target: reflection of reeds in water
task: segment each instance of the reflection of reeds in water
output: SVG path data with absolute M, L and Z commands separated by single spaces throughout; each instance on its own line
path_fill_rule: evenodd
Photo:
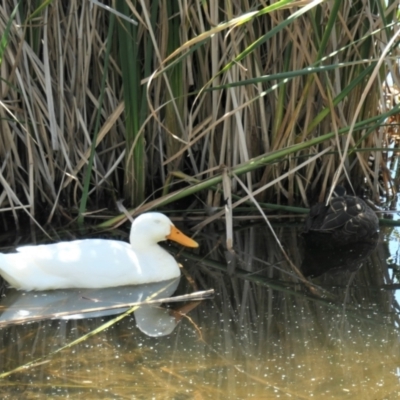
M 127 377 L 128 373 L 127 368 L 131 369 L 143 356 L 142 352 L 138 350 L 134 340 L 134 335 L 128 334 L 135 330 L 133 319 L 127 319 L 123 336 L 118 328 L 109 330 L 103 335 L 93 337 L 88 341 L 66 350 L 50 359 L 48 363 L 43 362 L 11 377 L 6 380 L 14 389 L 16 393 L 27 390 L 24 384 L 28 385 L 32 382 L 38 382 L 30 387 L 31 393 L 46 393 L 55 395 L 62 392 L 74 395 L 85 393 L 94 396 L 84 398 L 95 398 L 96 394 L 102 396 L 107 393 L 111 383 L 120 378 Z M 2 371 L 11 369 L 17 366 L 46 355 L 69 342 L 77 339 L 81 336 L 100 326 L 102 322 L 98 319 L 90 321 L 54 321 L 24 326 L 18 326 L 7 329 L 7 335 L 3 336 L 2 345 L 8 349 L 7 354 L 2 353 L 0 363 Z M 58 387 L 58 391 L 51 388 L 55 386 Z M 117 388 L 114 393 L 119 393 Z M 18 387 L 14 386 L 18 381 Z M 15 343 L 15 338 L 19 339 Z
M 392 373 L 398 364 L 397 347 L 384 354 L 388 347 L 393 345 L 390 335 L 383 339 L 370 331 L 358 336 L 365 340 L 347 340 L 339 344 L 310 340 L 310 335 L 303 335 L 304 328 L 295 321 L 293 313 L 285 315 L 288 319 L 280 332 L 260 332 L 256 338 L 248 333 L 256 331 L 260 326 L 249 326 L 247 317 L 239 325 L 237 314 L 227 305 L 220 308 L 219 300 L 214 306 L 195 313 L 194 318 L 202 326 L 205 343 L 199 340 L 192 326 L 186 323 L 169 337 L 159 340 L 139 336 L 132 320 L 126 320 L 121 325 L 51 359 L 50 363 L 42 364 L 2 381 L 2 392 L 12 396 L 25 395 L 53 396 L 58 395 L 81 396 L 85 398 L 153 398 L 162 399 L 193 398 L 196 394 L 202 398 L 210 397 L 220 399 L 272 396 L 290 394 L 296 398 L 306 398 L 310 394 L 329 394 L 334 398 L 350 392 L 354 398 L 360 394 L 383 397 L 397 388 L 398 382 Z M 14 354 L 7 355 L 15 361 L 15 352 L 19 349 L 19 361 L 46 353 L 62 344 L 62 338 L 72 339 L 96 327 L 99 323 L 81 321 L 77 323 L 53 323 L 37 330 L 33 336 L 28 329 L 10 332 L 19 336 L 19 343 L 14 343 L 11 348 Z M 1 365 L 9 368 L 12 364 L 6 356 Z M 298 320 L 308 316 L 299 312 Z M 383 379 L 385 383 L 384 388 L 379 384 Z M 4 339 L 2 345 L 10 345 Z M 284 310 L 273 310 L 277 314 Z M 289 331 L 283 336 L 283 330 Z
M 289 395 L 296 399 L 317 398 L 396 398 L 398 386 L 396 370 L 400 362 L 398 333 L 394 323 L 377 317 L 394 311 L 392 295 L 377 288 L 383 284 L 385 248 L 379 247 L 357 274 L 352 284 L 346 307 L 342 304 L 348 276 L 315 280 L 335 295 L 335 301 L 310 297 L 298 282 L 270 233 L 258 227 L 234 232 L 234 250 L 237 255 L 235 270 L 228 276 L 223 245 L 215 246 L 217 241 L 212 232 L 204 232 L 201 249 L 205 264 L 190 259 L 187 253 L 179 259 L 200 289 L 215 288 L 215 300 L 205 302 L 189 314 L 170 336 L 157 339 L 144 336 L 136 327 L 133 318 L 128 318 L 85 342 L 52 357 L 49 362 L 32 367 L 0 381 L 2 391 L 15 396 L 21 394 L 54 396 L 60 393 L 73 397 L 92 398 L 186 399 L 199 398 L 276 398 Z M 86 321 L 52 322 L 13 327 L 3 331 L 0 340 L 0 370 L 4 371 L 45 355 L 99 326 L 101 321 Z M 301 265 L 300 240 L 297 230 L 280 227 L 275 231 L 295 265 Z M 246 280 L 240 268 L 250 274 Z
M 216 281 L 214 272 L 211 281 L 206 280 L 204 286 L 210 285 L 212 279 L 214 290 L 221 295 L 220 321 L 215 328 L 216 333 L 222 330 L 221 341 L 224 345 L 218 350 L 222 358 L 228 351 L 230 361 L 243 360 L 247 362 L 245 371 L 255 375 L 245 378 L 254 383 L 263 377 L 259 371 L 270 365 L 265 384 L 275 385 L 279 387 L 303 387 L 312 393 L 325 387 L 340 396 L 340 389 L 337 383 L 341 378 L 344 390 L 346 385 L 357 395 L 374 386 L 367 383 L 368 379 L 374 380 L 378 386 L 380 376 L 390 381 L 387 394 L 399 383 L 393 375 L 398 361 L 398 335 L 393 319 L 381 317 L 395 312 L 392 293 L 381 289 L 385 282 L 383 273 L 387 257 L 377 257 L 378 252 L 385 252 L 384 247 L 379 247 L 361 269 L 352 284 L 348 304 L 343 304 L 349 274 L 331 276 L 325 283 L 325 288 L 333 293 L 338 300 L 322 302 L 304 295 L 298 286 L 298 293 L 287 294 L 284 284 L 279 291 L 282 281 L 293 281 L 290 268 L 268 232 L 258 230 L 254 232 L 250 230 L 236 239 L 235 251 L 245 247 L 248 258 L 251 253 L 264 261 L 243 262 L 240 267 L 276 280 L 276 286 L 266 279 L 264 287 L 251 281 L 252 274 L 247 282 L 235 275 L 230 279 L 225 274 Z M 291 257 L 300 265 L 299 238 L 295 230 L 277 230 L 278 235 Z M 360 383 L 355 390 L 352 380 Z M 368 377 L 362 376 L 363 370 L 368 371 Z M 388 358 L 387 363 L 381 362 L 383 356 Z M 218 317 L 207 316 L 214 322 Z M 273 267 L 266 267 L 266 262 L 270 263 Z M 345 369 L 350 375 L 342 374 Z M 216 250 L 210 256 L 217 256 Z M 274 267 L 278 265 L 283 272 Z M 222 261 L 221 253 L 217 258 Z M 195 274 L 196 268 L 190 270 Z M 269 363 L 274 359 L 275 365 Z M 268 380 L 275 375 L 276 379 Z M 298 370 L 293 364 L 298 364 Z

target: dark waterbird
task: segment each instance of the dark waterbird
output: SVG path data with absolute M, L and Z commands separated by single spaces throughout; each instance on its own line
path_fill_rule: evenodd
M 379 232 L 379 221 L 374 211 L 359 197 L 347 195 L 344 187 L 336 186 L 333 196 L 328 205 L 324 203 L 318 203 L 312 207 L 305 223 L 303 234 L 306 243 L 305 256 L 302 265 L 302 270 L 306 276 L 318 276 L 330 270 L 346 270 L 353 271 L 358 269 L 362 262 L 375 248 L 378 240 Z

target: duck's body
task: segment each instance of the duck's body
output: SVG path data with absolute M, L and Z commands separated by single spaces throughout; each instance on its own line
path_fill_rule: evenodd
M 361 199 L 357 197 L 346 195 L 344 188 L 338 186 L 335 190 L 336 196 L 331 199 L 329 205 L 322 203 L 318 203 L 312 207 L 306 220 L 304 230 L 305 236 L 314 240 L 318 236 L 323 239 L 329 239 L 332 246 L 376 240 L 377 235 L 379 231 L 379 221 L 373 210 Z
M 90 239 L 44 245 L 22 247 L 17 249 L 17 253 L 7 254 L 0 254 L 0 273 L 14 288 L 28 290 L 44 290 L 66 288 L 99 288 L 141 284 L 161 281 L 175 278 L 180 275 L 180 270 L 176 261 L 169 253 L 159 246 L 156 242 L 169 239 L 190 247 L 198 247 L 197 243 L 180 232 L 165 215 L 158 213 L 146 213 L 136 218 L 132 225 L 130 237 L 131 244 L 116 240 Z
M 327 272 L 331 273 L 349 271 L 354 272 L 361 266 L 363 261 L 369 256 L 376 246 L 379 235 L 379 221 L 373 210 L 360 198 L 347 195 L 343 187 L 335 187 L 334 195 L 327 206 L 321 202 L 312 207 L 306 220 L 303 235 L 306 243 L 304 260 L 301 268 L 305 276 L 311 276 L 316 277 Z

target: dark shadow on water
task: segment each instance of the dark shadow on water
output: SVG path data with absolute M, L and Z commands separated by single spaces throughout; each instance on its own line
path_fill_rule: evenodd
M 317 277 L 324 274 L 336 274 L 342 272 L 354 272 L 358 270 L 368 258 L 375 249 L 380 235 L 376 234 L 371 240 L 357 243 L 343 244 L 339 246 L 332 246 L 329 237 L 324 240 L 320 240 L 315 243 L 305 240 L 304 249 L 304 255 L 301 267 L 303 274 L 307 277 Z

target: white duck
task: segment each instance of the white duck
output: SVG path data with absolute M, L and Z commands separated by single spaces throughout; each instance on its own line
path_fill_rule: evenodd
M 121 241 L 100 239 L 89 239 L 43 245 L 18 247 L 16 253 L 4 254 L 0 253 L 0 273 L 15 289 L 34 290 L 44 290 L 66 288 L 100 288 L 150 283 L 171 279 L 180 276 L 180 269 L 175 259 L 156 243 L 169 239 L 189 247 L 198 247 L 197 243 L 177 229 L 169 218 L 160 213 L 150 212 L 141 215 L 135 219 L 132 225 L 130 235 L 130 244 Z

